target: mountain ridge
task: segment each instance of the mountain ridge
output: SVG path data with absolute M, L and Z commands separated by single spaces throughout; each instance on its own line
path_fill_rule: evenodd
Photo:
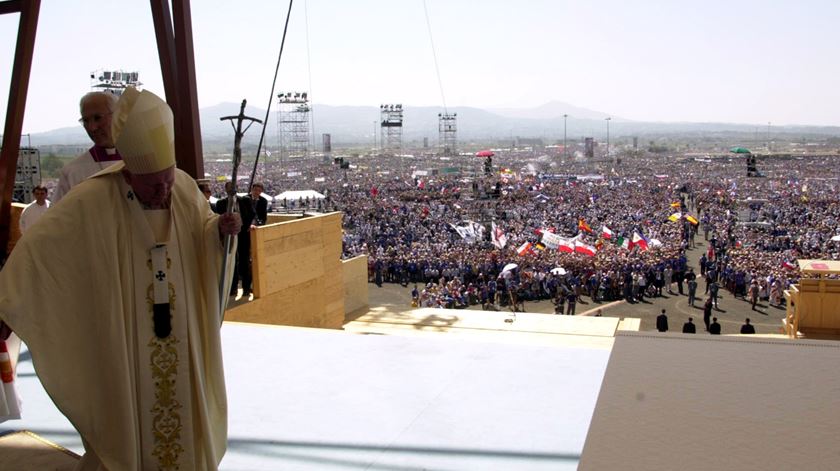
M 603 118 L 610 117 L 610 135 L 616 138 L 629 135 L 644 136 L 663 134 L 731 132 L 753 133 L 757 124 L 702 122 L 646 122 L 627 119 L 557 101 L 551 101 L 539 106 L 530 108 L 504 108 L 450 107 L 447 112 L 457 114 L 457 133 L 459 142 L 512 140 L 518 137 L 529 138 L 537 137 L 550 140 L 563 140 L 564 128 L 569 139 L 579 139 L 585 136 L 604 138 L 607 126 Z M 334 146 L 368 144 L 381 140 L 379 127 L 380 111 L 379 106 L 314 104 L 310 115 L 315 141 L 320 148 L 321 133 L 330 133 Z M 421 143 L 425 137 L 431 146 L 438 142 L 438 113 L 444 112 L 442 107 L 404 105 L 403 143 Z M 222 144 L 233 141 L 233 131 L 230 123 L 220 121 L 219 117 L 239 114 L 240 103 L 223 102 L 199 109 L 203 142 L 210 144 Z M 29 135 L 33 145 L 86 145 L 89 141 L 81 126 L 59 128 Z M 840 126 L 779 125 L 773 127 L 773 133 L 794 133 L 812 136 L 840 136 Z M 266 124 L 265 147 L 275 149 L 279 143 L 277 132 L 277 107 L 273 105 Z M 243 138 L 243 145 L 257 145 L 261 129 L 256 123 Z M 260 119 L 265 119 L 266 109 L 252 106 L 245 109 L 247 115 Z M 564 121 L 563 114 L 569 114 Z

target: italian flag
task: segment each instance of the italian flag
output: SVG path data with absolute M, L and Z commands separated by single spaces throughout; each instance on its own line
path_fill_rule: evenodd
M 622 236 L 619 236 L 615 241 L 616 245 L 624 249 L 629 250 L 632 248 L 632 243 L 629 239 Z
M 613 231 L 611 231 L 605 224 L 602 228 L 602 232 L 601 234 L 604 239 L 612 239 L 613 235 Z

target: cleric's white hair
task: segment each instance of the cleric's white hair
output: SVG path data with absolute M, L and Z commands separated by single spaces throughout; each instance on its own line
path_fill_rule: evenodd
M 109 110 L 113 112 L 115 110 L 118 97 L 112 93 L 97 91 L 86 93 L 81 99 L 79 103 L 80 113 L 81 114 L 84 104 L 90 101 L 101 97 L 105 99 Z

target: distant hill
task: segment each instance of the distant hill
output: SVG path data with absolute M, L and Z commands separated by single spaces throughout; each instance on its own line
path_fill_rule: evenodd
M 622 118 L 609 115 L 605 113 L 578 107 L 559 101 L 552 101 L 534 108 L 492 108 L 487 110 L 498 115 L 511 118 L 548 119 L 562 119 L 563 115 L 567 114 L 570 119 L 602 120 L 608 117 L 616 121 L 628 121 Z
M 752 136 L 757 126 L 753 124 L 712 123 L 670 123 L 633 121 L 559 102 L 554 101 L 535 108 L 486 110 L 472 107 L 449 107 L 448 112 L 457 114 L 458 141 L 462 143 L 496 141 L 510 141 L 518 137 L 528 138 L 539 137 L 548 142 L 562 141 L 563 135 L 563 114 L 567 114 L 567 136 L 571 139 L 593 136 L 601 140 L 606 133 L 605 117 L 611 116 L 610 133 L 614 138 L 637 136 L 644 138 L 670 134 L 686 134 L 739 133 Z M 312 114 L 316 147 L 320 147 L 322 133 L 331 133 L 333 147 L 373 144 L 375 131 L 377 143 L 380 138 L 378 123 L 381 115 L 378 106 L 338 106 L 314 104 Z M 223 151 L 233 145 L 233 130 L 230 124 L 219 120 L 221 116 L 238 114 L 240 105 L 236 103 L 222 103 L 199 109 L 204 145 L 209 152 Z M 438 113 L 444 112 L 443 107 L 424 107 L 404 106 L 403 142 L 408 146 L 419 146 L 426 137 L 432 147 L 438 142 Z M 34 146 L 65 144 L 87 144 L 88 140 L 81 126 L 53 130 L 30 135 Z M 773 126 L 773 133 L 790 133 L 798 137 L 840 136 L 840 126 Z M 271 113 L 266 124 L 265 147 L 276 150 L 278 143 L 276 105 L 272 107 Z M 260 125 L 254 124 L 243 139 L 243 147 L 256 147 L 262 130 Z M 261 119 L 265 119 L 265 109 L 249 105 L 245 114 Z

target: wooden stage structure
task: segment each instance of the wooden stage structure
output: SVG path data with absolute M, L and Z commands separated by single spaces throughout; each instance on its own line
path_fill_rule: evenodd
M 784 292 L 787 303 L 787 313 L 784 322 L 785 333 L 792 338 L 800 336 L 811 337 L 828 337 L 833 338 L 840 337 L 840 272 L 840 261 L 822 260 L 799 260 L 798 264 L 803 277 L 799 282 Z

